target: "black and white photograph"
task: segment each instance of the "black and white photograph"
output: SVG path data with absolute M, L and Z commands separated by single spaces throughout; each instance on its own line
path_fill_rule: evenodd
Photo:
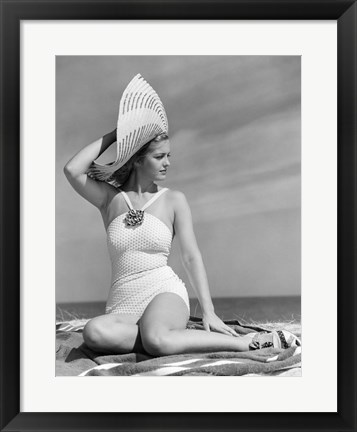
M 0 101 L 1 192 L 1 386 L 0 430 L 107 430 L 115 431 L 252 430 L 257 431 L 356 430 L 355 390 L 356 240 L 356 52 L 357 0 L 321 0 L 317 2 L 243 1 L 158 2 L 146 1 L 16 1 L 0 0 L 2 17 Z
M 301 55 L 230 56 L 226 55 L 68 56 L 57 55 L 56 60 L 56 192 L 56 376 L 189 376 L 302 377 L 301 279 Z

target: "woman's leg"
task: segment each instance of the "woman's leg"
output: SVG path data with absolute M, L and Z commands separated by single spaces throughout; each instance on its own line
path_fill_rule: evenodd
M 112 354 L 114 353 L 123 354 L 133 352 L 145 352 L 142 345 L 138 323 L 140 318 L 134 315 L 114 314 L 107 314 L 93 318 L 87 323 L 83 331 L 83 337 L 87 346 L 94 350 L 99 352 Z
M 248 351 L 252 336 L 247 336 L 237 337 L 215 332 L 209 332 L 201 330 L 196 330 L 186 329 L 186 325 L 189 318 L 187 307 L 182 299 L 177 294 L 171 293 L 161 293 L 156 296 L 147 307 L 139 323 L 141 337 L 143 346 L 147 352 L 155 356 L 199 352 L 230 351 Z

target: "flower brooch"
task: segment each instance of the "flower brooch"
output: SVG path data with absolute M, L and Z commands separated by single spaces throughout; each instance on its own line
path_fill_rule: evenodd
M 144 211 L 142 210 L 136 210 L 132 209 L 128 211 L 124 220 L 127 225 L 130 226 L 134 226 L 141 225 L 143 221 L 144 215 Z

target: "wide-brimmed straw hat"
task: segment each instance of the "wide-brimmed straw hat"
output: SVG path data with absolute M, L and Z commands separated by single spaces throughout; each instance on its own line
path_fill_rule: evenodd
M 119 104 L 119 112 L 117 126 L 117 140 L 116 157 L 115 161 L 104 165 L 93 161 L 87 173 L 91 177 L 103 181 L 108 180 L 114 172 L 120 168 L 144 145 L 158 136 L 163 134 L 168 135 L 168 123 L 166 113 L 163 105 L 159 97 L 155 91 L 139 73 L 130 82 L 124 91 Z

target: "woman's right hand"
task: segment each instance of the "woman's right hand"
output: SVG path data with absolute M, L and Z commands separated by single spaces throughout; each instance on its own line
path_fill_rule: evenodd
M 207 331 L 213 331 L 221 333 L 232 336 L 239 336 L 239 334 L 235 332 L 235 330 L 231 328 L 227 325 L 213 312 L 208 312 L 210 313 L 204 313 L 203 316 L 203 320 L 202 318 L 204 329 Z

